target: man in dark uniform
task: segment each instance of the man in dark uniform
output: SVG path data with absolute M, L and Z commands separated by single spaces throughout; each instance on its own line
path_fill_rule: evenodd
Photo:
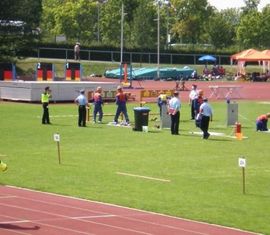
M 49 103 L 49 99 L 53 96 L 51 96 L 51 91 L 49 87 L 45 87 L 45 89 L 44 93 L 41 94 L 41 101 L 43 108 L 42 124 L 51 124 L 50 122 L 49 115 L 49 111 L 48 107 Z
M 77 103 L 78 107 L 78 126 L 81 127 L 86 127 L 86 106 L 88 106 L 88 102 L 85 96 L 85 92 L 84 90 L 80 90 L 80 95 L 76 98 L 74 102 Z
M 208 139 L 210 135 L 208 131 L 209 127 L 209 122 L 212 121 L 213 117 L 213 113 L 212 108 L 208 103 L 208 99 L 204 97 L 203 102 L 199 109 L 199 115 L 200 113 L 202 117 L 201 118 L 200 128 L 203 132 L 203 139 Z

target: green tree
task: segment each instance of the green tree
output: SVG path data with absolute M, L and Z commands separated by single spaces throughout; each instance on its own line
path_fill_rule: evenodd
M 263 47 L 269 49 L 270 47 L 270 4 L 269 4 L 263 8 L 262 13 L 261 30 L 261 35 L 262 33 L 261 39 L 262 37 L 261 42 Z
M 69 41 L 75 41 L 80 40 L 81 42 L 88 43 L 96 39 L 97 27 L 98 1 L 80 0 L 43 0 L 43 7 L 44 11 L 43 16 L 43 26 L 44 30 L 54 35 L 61 34 L 65 35 Z
M 251 11 L 256 11 L 258 10 L 258 6 L 260 2 L 260 0 L 244 0 L 245 4 L 245 5 L 242 9 L 244 14 L 246 14 L 250 12 Z
M 232 46 L 236 41 L 236 31 L 238 26 L 240 22 L 240 10 L 235 8 L 229 8 L 231 9 L 222 10 L 221 12 L 217 12 L 210 18 L 209 22 L 209 26 L 207 31 L 209 35 L 210 41 L 216 48 L 224 48 Z
M 262 18 L 262 13 L 255 11 L 250 11 L 250 12 L 242 16 L 241 19 L 239 26 L 237 30 L 237 38 L 238 44 L 242 47 L 246 48 L 253 47 L 257 48 L 262 47 L 262 22 L 263 16 Z
M 38 39 L 39 31 L 38 29 L 40 21 L 42 11 L 42 7 L 41 0 L 1 0 L 0 3 L 0 60 L 8 60 L 12 59 L 15 55 L 20 53 L 20 51 L 25 50 L 31 50 L 34 45 L 33 42 Z
M 154 4 L 151 2 L 147 2 L 143 0 L 139 0 L 139 6 L 137 7 L 135 11 L 134 18 L 132 26 L 132 43 L 135 47 L 140 48 L 152 48 L 156 46 L 157 40 L 157 24 L 154 20 L 156 17 L 156 10 Z
M 206 24 L 208 24 L 209 17 L 213 14 L 213 7 L 209 5 L 208 0 L 171 0 L 172 4 L 175 8 L 176 14 L 175 22 L 172 27 L 173 36 L 179 39 L 184 39 L 185 42 L 192 43 L 197 43 L 201 41 L 202 36 L 204 33 L 206 28 Z

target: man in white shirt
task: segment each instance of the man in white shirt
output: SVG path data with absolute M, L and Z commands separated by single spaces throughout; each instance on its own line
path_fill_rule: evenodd
M 201 123 L 200 127 L 203 132 L 203 139 L 208 139 L 210 135 L 208 132 L 209 125 L 209 121 L 212 121 L 213 113 L 212 108 L 208 103 L 208 99 L 206 98 L 204 98 L 203 102 L 200 107 L 199 112 L 202 116 Z
M 80 95 L 76 98 L 74 102 L 77 103 L 78 107 L 78 126 L 81 127 L 86 127 L 86 106 L 88 106 L 88 101 L 85 95 L 85 91 L 83 89 L 81 90 L 80 91 Z
M 192 88 L 189 95 L 189 104 L 191 108 L 191 119 L 194 120 L 195 118 L 195 101 L 198 96 L 197 85 L 194 84 L 193 83 Z
M 180 111 L 181 105 L 179 97 L 179 92 L 175 90 L 173 98 L 169 101 L 169 113 L 171 117 L 171 134 L 174 135 L 179 135 L 179 129 Z

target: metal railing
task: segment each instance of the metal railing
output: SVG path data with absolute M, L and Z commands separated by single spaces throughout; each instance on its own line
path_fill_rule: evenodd
M 80 56 L 81 60 L 95 61 L 114 62 L 120 63 L 120 51 L 91 50 L 80 50 Z M 191 54 L 169 53 L 160 53 L 160 63 L 163 64 L 195 64 L 193 65 L 199 64 L 203 63 L 198 62 L 198 58 L 202 56 L 202 54 Z M 37 51 L 37 55 L 38 59 L 44 58 L 65 59 L 66 61 L 74 59 L 74 53 L 73 49 L 61 48 L 50 48 L 40 47 Z M 149 52 L 123 52 L 123 61 L 131 63 L 147 63 L 151 64 L 153 63 L 157 63 L 157 53 Z M 216 64 L 230 64 L 230 55 L 216 55 L 217 60 Z

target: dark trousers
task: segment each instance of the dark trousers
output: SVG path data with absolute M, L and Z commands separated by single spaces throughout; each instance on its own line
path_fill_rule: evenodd
M 126 105 L 118 105 L 114 120 L 116 122 L 118 122 L 119 115 L 121 114 L 121 111 L 125 117 L 126 122 L 129 122 L 129 117 L 128 117 Z
M 174 135 L 178 135 L 179 133 L 179 123 L 180 117 L 180 113 L 178 110 L 175 115 L 171 115 L 171 134 Z
M 86 109 L 85 105 L 79 105 L 78 110 L 79 115 L 78 120 L 78 126 L 86 126 Z
M 195 119 L 195 112 L 196 112 L 195 108 L 195 104 L 196 100 L 195 99 L 191 101 L 191 118 L 194 119 Z
M 259 131 L 268 131 L 267 124 L 267 120 L 259 120 L 261 121 L 257 121 L 256 124 L 256 130 Z
M 43 106 L 43 110 L 42 123 L 44 124 L 48 124 L 50 123 L 49 114 L 48 103 L 43 103 L 42 106 Z
M 93 120 L 96 121 L 96 117 L 98 113 L 99 115 L 99 119 L 97 120 L 102 121 L 103 116 L 103 112 L 102 107 L 101 105 L 95 105 L 94 108 L 93 116 Z
M 210 118 L 209 116 L 205 116 L 203 115 L 201 120 L 201 124 L 200 127 L 203 132 L 203 138 L 206 139 L 208 138 L 210 134 L 208 132 Z

